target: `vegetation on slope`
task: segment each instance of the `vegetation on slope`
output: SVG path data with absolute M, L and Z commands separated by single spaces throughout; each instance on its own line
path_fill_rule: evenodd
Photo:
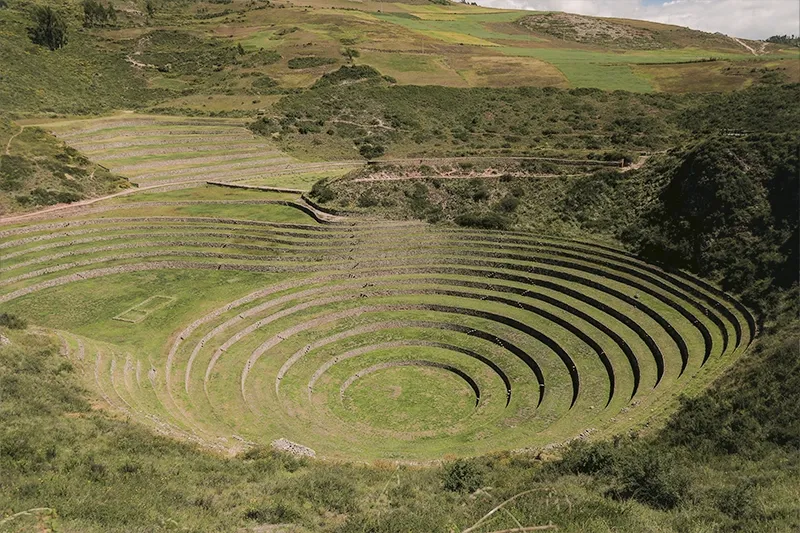
M 113 174 L 106 169 L 92 162 L 76 150 L 66 145 L 40 128 L 19 126 L 0 114 L 0 214 L 33 210 L 57 203 L 69 203 L 88 198 L 114 193 L 132 186 L 127 180 Z
M 640 219 L 634 221 L 622 232 L 621 239 L 632 244 L 639 255 L 660 263 L 693 271 L 707 278 L 718 280 L 724 289 L 743 295 L 745 300 L 767 312 L 775 308 L 777 302 L 769 298 L 778 289 L 787 289 L 798 282 L 798 270 L 800 238 L 797 208 L 800 203 L 800 144 L 795 134 L 739 137 L 718 137 L 707 140 L 677 159 L 673 158 L 658 169 L 648 170 L 651 174 L 658 173 L 666 177 L 666 186 Z
M 314 89 L 297 94 L 288 95 L 275 105 L 276 115 L 259 119 L 251 126 L 254 131 L 280 139 L 285 149 L 312 156 L 355 158 L 362 144 L 381 145 L 389 157 L 488 155 L 521 155 L 586 157 L 593 154 L 618 160 L 624 157 L 635 160 L 633 153 L 659 151 L 696 140 L 697 136 L 715 132 L 792 132 L 800 115 L 794 102 L 800 99 L 800 84 L 766 87 L 726 95 L 642 95 L 586 89 L 565 90 L 532 88 L 502 89 L 458 89 L 442 87 L 392 86 L 374 76 L 353 86 L 320 84 Z
M 344 62 L 343 49 L 350 62 L 376 69 L 404 84 L 464 87 L 487 86 L 591 87 L 640 91 L 664 90 L 674 92 L 741 89 L 756 84 L 800 79 L 795 54 L 776 45 L 765 45 L 756 56 L 733 39 L 666 26 L 631 21 L 588 19 L 590 25 L 610 25 L 623 33 L 667 35 L 671 42 L 664 50 L 616 50 L 617 43 L 576 43 L 539 37 L 515 22 L 530 14 L 452 4 L 445 6 L 390 4 L 366 1 L 348 9 L 311 9 L 284 4 L 239 0 L 223 3 L 150 2 L 137 7 L 67 0 L 54 7 L 59 22 L 48 16 L 43 26 L 65 31 L 66 40 L 34 30 L 35 45 L 28 30 L 37 28 L 29 2 L 10 0 L 0 12 L 0 46 L 6 53 L 0 84 L 0 107 L 12 112 L 90 114 L 116 109 L 154 108 L 196 114 L 221 113 L 239 115 L 269 108 L 273 99 L 251 98 L 266 94 L 249 81 L 266 75 L 277 82 L 270 95 L 312 86 L 321 74 L 332 72 Z
M 265 20 L 261 5 L 190 6 L 147 2 L 148 16 L 121 16 L 122 31 L 76 31 L 82 13 L 70 2 L 68 45 L 53 52 L 31 43 L 26 32 L 31 23 L 25 6 L 16 2 L 1 12 L 0 48 L 8 52 L 0 80 L 0 108 L 16 113 L 91 113 L 161 104 L 161 110 L 190 105 L 177 97 L 199 97 L 191 105 L 195 113 L 245 113 L 263 106 L 258 96 L 316 84 L 318 88 L 288 96 L 253 129 L 279 139 L 288 148 L 316 158 L 479 154 L 508 155 L 526 154 L 635 160 L 636 153 L 681 148 L 655 157 L 642 170 L 593 172 L 533 161 L 493 179 L 418 179 L 396 182 L 320 183 L 314 198 L 336 207 L 489 228 L 521 228 L 623 243 L 668 267 L 692 269 L 743 295 L 760 312 L 768 327 L 752 351 L 708 393 L 687 400 L 664 429 L 643 436 L 619 437 L 612 442 L 577 443 L 561 457 L 504 454 L 425 468 L 379 463 L 370 466 L 306 461 L 257 448 L 238 457 L 222 458 L 152 434 L 136 424 L 97 410 L 53 341 L 14 315 L 0 314 L 0 530 L 51 529 L 70 531 L 219 530 L 287 523 L 287 531 L 458 531 L 470 526 L 501 501 L 521 493 L 485 530 L 554 523 L 566 531 L 800 530 L 797 495 L 800 455 L 797 280 L 798 274 L 798 147 L 796 138 L 798 86 L 763 87 L 730 95 L 636 95 L 585 90 L 495 89 L 463 90 L 395 86 L 366 63 L 336 71 L 331 60 L 312 76 L 291 69 L 299 57 L 338 57 L 341 44 L 365 50 L 363 62 L 387 55 L 369 50 L 372 40 L 358 41 L 362 26 L 342 10 L 324 16 L 295 7 L 269 11 L 276 27 L 252 34 Z M 530 53 L 564 69 L 571 83 L 606 87 L 617 74 L 627 88 L 643 89 L 641 72 L 626 65 L 606 66 L 609 55 L 600 49 L 516 48 L 513 17 L 422 21 L 418 16 L 375 17 L 362 12 L 382 38 L 418 45 L 408 32 L 423 40 L 435 59 L 421 62 L 415 48 L 407 46 L 391 57 L 392 73 L 437 83 L 444 59 L 486 64 L 489 75 L 466 69 L 456 82 L 502 84 L 503 54 Z M 7 211 L 112 192 L 125 184 L 37 129 L 1 123 L 0 186 Z M 776 83 L 786 76 L 754 58 L 753 66 L 734 57 L 737 83 Z M 708 58 L 709 50 L 693 54 L 625 56 L 633 62 Z M 206 35 L 205 21 L 231 24 L 231 43 Z M 327 37 L 302 49 L 316 34 L 296 24 L 308 22 Z M 219 108 L 206 99 L 210 94 L 234 97 Z M 452 169 L 465 175 L 479 171 L 465 163 Z M 701 79 L 720 64 L 700 63 Z M 167 24 L 170 29 L 135 26 Z

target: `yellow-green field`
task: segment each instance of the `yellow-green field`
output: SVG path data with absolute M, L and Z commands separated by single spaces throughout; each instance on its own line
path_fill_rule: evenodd
M 253 135 L 240 119 L 218 119 L 121 114 L 102 118 L 87 120 L 67 119 L 43 122 L 34 121 L 38 126 L 51 132 L 69 145 L 116 173 L 129 179 L 141 188 L 173 188 L 211 181 L 305 190 L 321 178 L 337 175 L 355 167 L 359 163 L 346 161 L 326 164 L 301 162 L 283 153 L 266 139 Z

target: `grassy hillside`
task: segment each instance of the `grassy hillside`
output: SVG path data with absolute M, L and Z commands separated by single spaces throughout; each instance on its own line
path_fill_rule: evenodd
M 639 532 L 800 531 L 800 302 L 800 183 L 800 49 L 649 22 L 487 8 L 442 0 L 309 0 L 302 5 L 264 0 L 103 0 L 107 17 L 86 22 L 79 0 L 48 1 L 66 23 L 67 46 L 53 50 L 32 43 L 29 33 L 38 0 L 0 0 L 0 532 L 233 531 L 260 533 L 501 533 L 538 530 Z
M 709 133 L 776 132 L 795 131 L 800 114 L 794 102 L 800 97 L 799 84 L 759 88 L 722 95 L 642 95 L 585 89 L 563 90 L 527 88 L 507 89 L 459 89 L 439 87 L 393 86 L 375 76 L 367 77 L 347 71 L 358 78 L 356 84 L 329 84 L 283 98 L 268 117 L 261 118 L 250 129 L 279 141 L 284 149 L 310 157 L 329 158 L 380 157 L 469 156 L 535 156 L 577 158 L 596 157 L 617 160 L 627 157 L 635 161 L 639 152 L 656 152 L 686 143 Z

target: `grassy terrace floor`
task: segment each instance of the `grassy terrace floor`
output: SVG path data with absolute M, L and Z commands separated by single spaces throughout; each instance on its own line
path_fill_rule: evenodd
M 362 460 L 381 458 L 420 461 L 563 442 L 581 433 L 607 435 L 659 420 L 673 409 L 677 394 L 697 392 L 739 356 L 752 340 L 756 329 L 748 310 L 715 288 L 683 273 L 668 273 L 615 250 L 591 244 L 513 233 L 437 228 L 421 224 L 321 218 L 293 194 L 199 186 L 168 191 L 145 191 L 0 227 L 0 302 L 5 309 L 53 330 L 102 403 L 164 433 L 228 452 L 283 437 L 311 448 L 323 457 Z
M 140 187 L 175 188 L 199 182 L 211 181 L 306 190 L 318 179 L 337 175 L 357 166 L 359 162 L 342 161 L 334 163 L 302 162 L 283 153 L 262 137 L 255 137 L 245 126 L 245 121 L 236 119 L 217 119 L 121 114 L 103 118 L 84 120 L 61 120 L 41 122 L 36 121 L 36 125 L 54 133 L 66 143 L 116 173 L 128 178 Z

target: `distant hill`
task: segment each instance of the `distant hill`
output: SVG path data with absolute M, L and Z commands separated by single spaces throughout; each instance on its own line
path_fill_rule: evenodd
M 400 85 L 432 85 L 454 87 L 520 87 L 593 88 L 639 92 L 718 92 L 736 90 L 759 84 L 800 81 L 800 50 L 784 44 L 756 42 L 651 22 L 597 18 L 566 14 L 492 9 L 467 4 L 424 1 L 389 2 L 338 0 L 307 0 L 302 8 L 289 3 L 240 0 L 205 3 L 160 3 L 152 16 L 116 0 L 111 3 L 118 15 L 99 26 L 85 27 L 82 3 L 68 0 L 55 7 L 66 19 L 69 40 L 64 48 L 53 52 L 31 43 L 27 33 L 32 21 L 27 2 L 8 0 L 8 6 L 0 10 L 0 48 L 5 52 L 0 77 L 0 108 L 12 112 L 89 114 L 123 108 L 198 114 L 249 115 L 269 108 L 282 95 L 314 85 L 322 76 L 346 65 L 370 66 Z

